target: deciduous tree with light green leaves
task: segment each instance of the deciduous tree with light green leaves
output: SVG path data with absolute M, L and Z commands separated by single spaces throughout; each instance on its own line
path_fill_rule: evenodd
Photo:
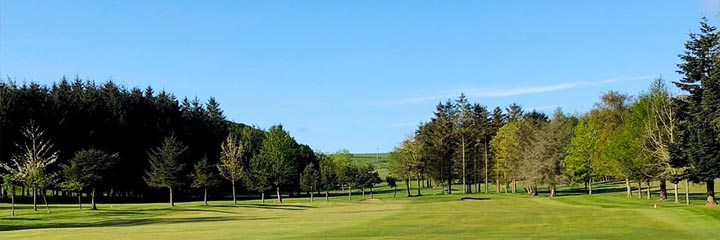
M 257 157 L 259 161 L 265 163 L 260 166 L 268 181 L 276 190 L 277 198 L 279 203 L 283 203 L 281 191 L 281 187 L 285 184 L 289 184 L 298 174 L 294 166 L 293 146 L 294 140 L 283 128 L 281 124 L 270 128 L 267 132 L 260 151 Z
M 406 139 L 390 153 L 389 159 L 389 169 L 391 174 L 405 181 L 407 190 L 407 197 L 411 196 L 410 187 L 410 180 L 413 176 L 417 176 L 418 171 L 421 166 L 422 150 L 419 142 L 418 142 L 412 137 Z M 418 195 L 421 195 L 419 184 L 420 184 L 420 180 L 418 178 Z
M 11 173 L 7 174 L 4 174 L 3 177 L 2 190 L 10 194 L 11 202 L 11 216 L 14 217 L 15 215 L 15 197 L 16 183 L 15 176 Z
M 679 178 L 685 171 L 685 167 L 673 164 L 671 160 L 671 147 L 677 144 L 678 132 L 676 113 L 676 107 L 673 103 L 673 97 L 663 79 L 658 77 L 651 85 L 649 91 L 641 96 L 641 99 L 647 99 L 649 110 L 647 117 L 643 120 L 645 129 L 644 134 L 646 144 L 643 144 L 643 149 L 653 156 L 654 161 L 652 162 L 659 170 L 660 188 L 661 199 L 666 198 L 666 192 L 667 192 L 664 181 L 669 180 L 674 184 L 674 199 L 675 203 L 679 203 L 678 185 Z
M 320 173 L 316 167 L 314 163 L 310 163 L 310 164 L 306 166 L 300 176 L 300 186 L 302 190 L 310 193 L 310 202 L 313 202 L 314 196 L 314 192 L 318 190 L 319 185 L 320 187 Z
M 22 130 L 22 134 L 25 138 L 25 142 L 21 145 L 17 144 L 22 152 L 13 156 L 10 163 L 0 163 L 0 164 L 12 177 L 16 181 L 22 184 L 26 187 L 31 188 L 33 192 L 33 210 L 37 212 L 37 194 L 41 193 L 46 206 L 47 213 L 51 213 L 43 189 L 53 183 L 55 179 L 55 174 L 48 172 L 48 167 L 57 161 L 58 157 L 58 151 L 53 150 L 53 145 L 49 140 L 44 138 L 44 132 L 36 125 L 31 121 L 27 127 Z
M 595 121 L 589 113 L 579 118 L 573 132 L 573 137 L 567 150 L 567 154 L 562 162 L 563 170 L 564 174 L 568 177 L 571 183 L 584 183 L 588 189 L 588 193 L 592 195 L 592 177 L 594 173 L 593 168 L 593 162 L 600 161 L 596 146 L 599 136 L 599 130 Z
M 510 182 L 516 180 L 519 165 L 524 154 L 520 145 L 519 132 L 520 130 L 519 121 L 510 121 L 499 129 L 498 130 L 496 135 L 490 142 L 496 162 L 495 167 L 496 177 L 498 180 L 503 179 L 506 193 L 509 191 L 507 189 Z
M 220 162 L 217 166 L 219 172 L 222 177 L 231 182 L 232 190 L 233 201 L 234 205 L 237 205 L 236 193 L 235 191 L 236 189 L 235 185 L 238 180 L 242 179 L 244 172 L 243 166 L 242 165 L 241 158 L 244 152 L 244 146 L 242 143 L 238 143 L 234 136 L 231 134 L 229 134 L 226 139 L 221 146 Z
M 322 153 L 318 153 L 317 156 L 319 162 L 320 182 L 320 188 L 325 191 L 325 196 L 326 202 L 329 201 L 329 191 L 336 188 L 338 184 L 338 177 L 336 168 L 337 168 L 335 163 L 332 158 Z

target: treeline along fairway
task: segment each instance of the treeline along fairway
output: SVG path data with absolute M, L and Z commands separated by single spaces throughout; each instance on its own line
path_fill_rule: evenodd
M 177 182 L 176 197 L 181 200 L 200 194 L 191 194 L 191 173 L 195 164 L 206 158 L 208 165 L 213 166 L 219 162 L 222 144 L 230 134 L 242 145 L 244 151 L 240 158 L 241 168 L 248 169 L 251 158 L 260 153 L 267 132 L 258 128 L 227 120 L 218 102 L 212 97 L 205 101 L 198 99 L 178 98 L 168 91 L 155 91 L 151 86 L 144 89 L 122 87 L 110 81 L 101 84 L 76 78 L 72 80 L 63 78 L 51 86 L 45 86 L 34 83 L 19 84 L 10 79 L 0 82 L 0 162 L 10 166 L 11 160 L 25 153 L 23 147 L 29 140 L 23 134 L 23 130 L 35 127 L 52 146 L 52 151 L 57 153 L 57 160 L 42 171 L 54 173 L 51 180 L 56 184 L 49 184 L 38 190 L 55 198 L 69 198 L 73 191 L 66 191 L 62 183 L 66 181 L 61 166 L 66 165 L 81 151 L 91 149 L 110 154 L 116 154 L 117 158 L 103 174 L 101 183 L 95 187 L 100 199 L 112 199 L 112 202 L 166 200 L 167 194 L 150 187 L 143 178 L 150 168 L 149 155 L 152 149 L 158 148 L 166 138 L 172 137 L 186 149 L 177 155 L 177 164 L 182 166 Z M 290 151 L 288 158 L 294 171 L 282 184 L 286 192 L 295 193 L 300 191 L 299 173 L 311 162 L 318 164 L 314 153 L 309 146 L 298 143 L 288 135 Z M 221 186 L 210 190 L 215 195 L 230 196 L 230 181 L 220 181 Z M 17 181 L 18 195 L 23 196 L 33 195 L 29 186 Z M 274 127 L 286 133 L 279 125 Z

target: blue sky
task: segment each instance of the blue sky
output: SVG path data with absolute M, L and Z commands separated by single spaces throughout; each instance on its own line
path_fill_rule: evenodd
M 661 76 L 667 80 L 677 80 L 676 65 L 688 33 L 697 30 L 700 18 L 705 15 L 715 24 L 720 13 L 719 1 L 614 1 L 242 1 L 0 1 L 0 74 L 21 81 L 32 81 L 49 84 L 66 75 L 101 81 L 111 79 L 128 87 L 144 87 L 148 85 L 173 92 L 178 96 L 217 97 L 229 119 L 266 128 L 280 122 L 300 141 L 326 153 L 346 148 L 353 152 L 388 151 L 416 128 L 419 122 L 429 120 L 437 102 L 466 93 L 470 100 L 492 108 L 516 102 L 527 108 L 550 112 L 558 106 L 571 113 L 588 110 L 604 91 L 617 90 L 635 95 L 647 87 L 652 79 Z

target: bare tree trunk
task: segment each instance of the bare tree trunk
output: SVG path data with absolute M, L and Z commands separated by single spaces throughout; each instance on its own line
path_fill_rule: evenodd
M 673 183 L 674 185 L 674 194 L 675 198 L 674 203 L 679 203 L 678 187 L 678 184 L 677 183 Z
M 420 187 L 421 182 L 419 174 L 418 173 L 417 186 L 418 184 L 417 192 L 417 196 L 422 196 L 421 191 L 421 185 Z
M 46 199 L 46 192 L 44 188 L 42 191 L 42 196 L 45 206 L 46 206 L 46 210 L 48 214 L 52 212 L 50 211 L 48 203 Z
M 591 177 L 588 182 L 588 187 L 589 195 L 592 195 L 592 187 L 593 181 L 592 177 Z
M 11 216 L 14 217 L 15 215 L 15 186 L 12 186 L 11 199 Z
M 278 185 L 276 188 L 277 198 L 279 203 L 283 203 L 282 198 L 281 191 L 280 193 L 280 188 Z
M 91 210 L 97 210 L 95 199 L 95 193 L 96 191 L 94 186 L 91 191 L 91 203 L 92 207 Z
M 314 194 L 311 190 L 310 192 L 310 202 L 313 202 L 314 198 Z
M 663 179 L 660 179 L 659 188 L 659 200 L 663 200 L 661 201 L 667 200 L 667 186 L 666 181 L 663 177 Z
M 484 156 L 485 162 L 485 177 L 484 175 L 485 181 L 485 186 L 486 184 L 485 193 L 487 194 L 489 190 L 488 191 L 489 186 L 488 177 L 488 165 L 487 142 L 487 138 L 486 136 Z
M 649 179 L 647 182 L 647 199 L 651 199 L 651 183 Z
M 480 193 L 481 189 L 481 184 L 479 180 L 479 171 L 477 163 L 477 156 L 474 156 L 473 159 L 473 168 L 474 184 L 471 184 L 476 186 L 475 187 L 475 189 L 477 193 Z M 472 190 L 472 186 L 471 187 L 471 192 Z
M 686 180 L 685 183 L 686 183 L 685 192 L 686 205 L 690 205 L 689 192 L 689 180 Z
M 632 197 L 632 191 L 629 179 L 627 177 L 625 180 L 627 195 L 628 199 L 630 197 Z
M 371 198 L 372 199 L 374 199 L 374 193 L 373 188 L 374 187 L 370 186 Z
M 496 178 L 496 193 L 500 193 L 500 182 L 499 178 Z
M 33 193 L 32 192 L 33 198 L 33 209 L 34 211 L 38 211 L 37 208 L 37 201 L 36 197 L 37 193 L 38 192 L 36 188 L 33 187 L 32 189 Z
M 641 199 L 642 199 L 642 185 L 640 180 L 638 180 L 638 198 Z
M 404 181 L 406 182 L 407 196 L 407 197 L 411 197 L 410 188 L 410 179 L 408 178 Z
M 79 209 L 82 209 L 81 192 L 79 189 L 77 192 L 78 197 Z
M 352 190 L 351 186 L 348 186 L 348 199 L 351 200 L 352 194 Z M 409 186 L 408 184 L 408 188 L 409 190 Z
M 462 175 L 463 190 L 463 194 L 467 193 L 466 173 L 466 169 L 465 150 L 465 139 L 463 136 L 462 141 Z
M 264 205 L 265 201 L 265 191 L 262 191 L 261 194 L 261 203 L 263 203 Z
M 365 199 L 365 187 L 363 186 L 362 188 L 361 186 L 362 198 Z
M 232 189 L 233 201 L 234 205 L 237 205 L 236 195 L 235 188 L 235 181 L 231 181 Z
M 556 187 L 553 183 L 550 187 L 550 197 L 555 197 L 556 195 Z
M 706 182 L 706 191 L 707 199 L 706 206 L 713 206 L 717 205 L 717 202 L 715 200 L 714 184 L 714 180 L 711 180 Z
M 329 202 L 329 190 L 326 190 L 325 195 L 326 202 Z
M 514 178 L 512 181 L 512 193 L 516 193 L 517 185 L 516 181 Z
M 204 205 L 207 206 L 209 205 L 207 199 L 207 188 L 204 188 Z
M 173 196 L 173 192 L 172 187 L 169 187 L 169 196 L 170 206 L 172 207 L 176 206 L 174 205 Z

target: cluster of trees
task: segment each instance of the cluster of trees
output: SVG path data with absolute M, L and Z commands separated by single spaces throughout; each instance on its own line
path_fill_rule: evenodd
M 18 190 L 22 196 L 31 195 L 36 209 L 38 196 L 44 198 L 50 192 L 54 197 L 77 198 L 81 207 L 83 193 L 90 199 L 94 210 L 96 195 L 111 201 L 148 201 L 163 198 L 154 188 L 167 188 L 173 205 L 173 193 L 180 193 L 181 199 L 201 195 L 207 204 L 208 188 L 218 195 L 223 193 L 222 189 L 232 189 L 233 200 L 236 200 L 236 183 L 248 190 L 260 192 L 264 200 L 265 193 L 273 189 L 281 203 L 283 193 L 298 195 L 303 191 L 333 190 L 340 186 L 364 188 L 379 183 L 379 178 L 373 168 L 351 161 L 323 163 L 322 159 L 334 159 L 350 155 L 346 152 L 327 156 L 313 151 L 309 146 L 298 143 L 280 124 L 265 130 L 226 120 L 217 102 L 212 97 L 204 105 L 197 98 L 178 101 L 172 94 L 162 91 L 156 95 L 150 86 L 143 91 L 136 88 L 128 90 L 109 81 L 101 85 L 75 78 L 74 82 L 64 79 L 48 88 L 34 83 L 19 85 L 11 80 L 0 82 L 0 164 L 3 177 L 3 194 L 14 202 Z M 203 191 L 197 195 L 193 188 Z
M 405 181 L 407 186 L 414 177 L 419 187 L 422 183 L 429 187 L 438 184 L 442 186 L 443 192 L 452 193 L 452 185 L 456 179 L 460 180 L 464 192 L 481 191 L 481 183 L 487 184 L 492 177 L 487 171 L 494 167 L 492 152 L 490 148 L 490 142 L 505 123 L 507 117 L 500 108 L 494 108 L 491 113 L 485 106 L 478 104 L 470 104 L 463 94 L 455 101 L 448 101 L 438 104 L 435 113 L 435 117 L 426 123 L 421 123 L 415 134 L 402 142 L 389 156 L 390 164 L 390 170 L 394 178 Z M 417 194 L 421 196 L 420 187 Z M 520 108 L 517 104 L 512 108 Z M 408 188 L 408 195 L 411 194 Z
M 557 109 L 550 117 L 534 110 L 526 113 L 518 104 L 512 104 L 503 111 L 496 107 L 491 113 L 485 106 L 469 103 L 464 95 L 453 101 L 440 102 L 430 122 L 421 124 L 413 135 L 399 145 L 391 155 L 391 174 L 408 184 L 413 177 L 419 182 L 425 179 L 428 186 L 440 184 L 444 192 L 452 193 L 452 183 L 462 184 L 464 192 L 480 191 L 483 182 L 487 193 L 491 181 L 495 180 L 496 192 L 515 192 L 520 181 L 528 194 L 537 195 L 539 186 L 546 186 L 551 196 L 556 195 L 556 185 L 567 183 L 584 183 L 591 195 L 593 180 L 625 180 L 628 197 L 633 194 L 631 181 L 637 182 L 639 198 L 645 183 L 648 199 L 652 182 L 659 181 L 660 199 L 667 199 L 667 181 L 674 183 L 675 201 L 680 202 L 676 185 L 682 181 L 703 182 L 707 187 L 707 204 L 714 204 L 714 180 L 720 176 L 720 84 L 720 34 L 703 19 L 699 33 L 692 33 L 678 66 L 683 78 L 673 83 L 688 95 L 673 96 L 662 79 L 655 80 L 647 91 L 635 97 L 613 91 L 603 94 L 599 102 L 588 112 L 578 116 L 568 115 Z
M 212 97 L 205 104 L 196 98 L 178 100 L 174 95 L 164 91 L 157 92 L 150 87 L 143 90 L 137 88 L 127 89 L 110 81 L 100 84 L 79 79 L 69 80 L 65 78 L 49 87 L 33 83 L 19 85 L 10 79 L 0 82 L 0 163 L 10 163 L 12 156 L 23 154 L 24 150 L 15 145 L 23 145 L 27 139 L 22 129 L 37 128 L 43 132 L 46 140 L 54 144 L 52 150 L 57 152 L 57 162 L 48 166 L 48 172 L 59 172 L 79 151 L 94 149 L 103 151 L 112 155 L 117 153 L 117 159 L 109 168 L 102 184 L 95 189 L 107 197 L 126 200 L 152 199 L 158 196 L 146 184 L 142 177 L 149 166 L 147 151 L 155 147 L 168 136 L 172 135 L 189 147 L 182 162 L 189 165 L 205 156 L 211 161 L 217 161 L 220 151 L 219 146 L 231 129 L 251 128 L 250 127 L 226 121 L 218 102 Z M 59 186 L 53 186 L 53 194 L 64 194 Z
M 352 199 L 352 190 L 357 189 L 361 191 L 363 199 L 365 197 L 366 189 L 369 188 L 373 199 L 373 187 L 383 181 L 373 165 L 369 164 L 362 164 L 356 160 L 353 160 L 352 154 L 347 150 L 341 150 L 336 153 L 328 155 L 322 154 L 318 154 L 319 162 L 317 170 L 305 169 L 303 176 L 305 189 L 310 192 L 317 191 L 319 192 L 324 191 L 327 202 L 330 191 L 347 190 L 348 194 L 348 200 Z

